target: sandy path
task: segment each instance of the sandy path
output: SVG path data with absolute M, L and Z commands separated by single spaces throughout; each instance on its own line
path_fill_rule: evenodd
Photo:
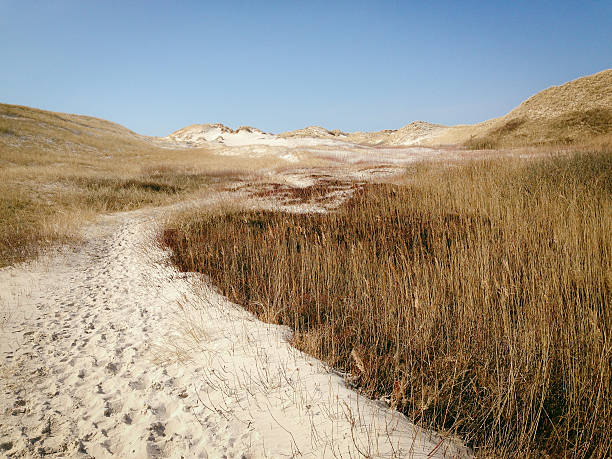
M 84 244 L 76 248 L 65 248 L 31 263 L 0 270 L 0 310 L 2 314 L 0 402 L 0 455 L 11 457 L 36 457 L 43 454 L 61 457 L 327 457 L 437 457 L 458 455 L 464 451 L 450 442 L 416 428 L 403 417 L 377 403 L 363 399 L 344 385 L 342 378 L 327 371 L 319 362 L 297 351 L 287 344 L 288 330 L 264 324 L 204 286 L 195 276 L 179 274 L 167 262 L 167 255 L 152 243 L 160 213 L 148 210 L 107 216 L 87 230 Z

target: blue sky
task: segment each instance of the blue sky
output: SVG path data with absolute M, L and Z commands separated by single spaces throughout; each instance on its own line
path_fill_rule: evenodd
M 273 133 L 313 125 L 350 131 L 398 128 L 416 119 L 448 124 L 471 123 L 502 115 L 529 96 L 549 86 L 612 67 L 612 1 L 457 1 L 419 2 L 397 1 L 166 1 L 48 1 L 0 0 L 0 102 L 32 106 L 50 110 L 91 115 L 114 121 L 143 134 L 164 135 L 191 123 L 220 122 L 231 126 L 252 125 Z

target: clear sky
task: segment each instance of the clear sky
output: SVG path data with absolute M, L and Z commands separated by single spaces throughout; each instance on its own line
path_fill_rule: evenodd
M 348 131 L 398 128 L 416 119 L 448 124 L 471 123 L 502 115 L 529 96 L 545 88 L 612 67 L 612 0 L 598 1 L 342 1 L 169 1 L 0 0 L 0 102 L 95 116 L 114 121 L 142 134 L 163 135 L 193 123 L 220 122 L 233 127 L 252 125 L 273 133 L 313 125 Z

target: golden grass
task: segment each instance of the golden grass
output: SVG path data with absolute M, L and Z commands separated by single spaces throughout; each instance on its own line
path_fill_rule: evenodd
M 610 457 L 612 422 L 612 311 L 610 301 L 612 286 L 612 155 L 609 151 L 542 158 L 477 161 L 459 167 L 419 166 L 407 173 L 404 185 L 379 184 L 366 186 L 335 213 L 320 215 L 297 215 L 265 211 L 232 211 L 225 214 L 186 213 L 167 226 L 162 241 L 173 249 L 173 260 L 181 269 L 206 273 L 225 295 L 257 314 L 262 320 L 289 325 L 295 332 L 294 345 L 351 374 L 351 380 L 370 396 L 382 396 L 422 425 L 458 433 L 482 455 L 531 456 Z
M 610 138 L 612 134 L 612 109 L 604 108 L 595 108 L 584 111 L 575 111 L 566 113 L 546 119 L 512 118 L 491 128 L 483 134 L 473 136 L 463 144 L 469 149 L 490 149 L 534 145 L 567 145 L 585 141 L 591 142 L 600 139 Z
M 89 219 L 100 213 L 134 209 L 142 206 L 167 204 L 188 198 L 197 197 L 197 193 L 252 175 L 254 170 L 277 166 L 270 158 L 251 159 L 246 169 L 243 158 L 235 157 L 220 158 L 205 149 L 165 149 L 159 141 L 141 136 L 113 123 L 90 117 L 49 112 L 25 107 L 0 104 L 0 267 L 22 260 L 36 254 L 39 248 L 78 238 L 79 228 Z
M 461 145 L 473 149 L 483 149 L 551 145 L 579 145 L 597 138 L 610 140 L 612 133 L 612 69 L 609 69 L 543 90 L 528 99 L 504 116 L 473 125 L 459 125 L 440 130 L 424 143 L 428 145 Z

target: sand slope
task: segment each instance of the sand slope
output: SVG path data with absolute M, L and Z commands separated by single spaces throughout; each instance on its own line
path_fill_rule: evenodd
M 77 248 L 64 248 L 34 262 L 0 270 L 3 328 L 1 339 L 0 453 L 12 457 L 36 457 L 42 455 L 61 457 L 355 457 L 437 457 L 463 455 L 467 451 L 413 426 L 406 418 L 380 404 L 363 399 L 346 387 L 341 377 L 326 370 L 321 363 L 293 349 L 288 343 L 289 334 L 286 329 L 261 323 L 214 292 L 194 276 L 177 273 L 167 262 L 166 254 L 153 243 L 161 213 L 158 209 L 110 215 L 86 230 L 85 244 Z

